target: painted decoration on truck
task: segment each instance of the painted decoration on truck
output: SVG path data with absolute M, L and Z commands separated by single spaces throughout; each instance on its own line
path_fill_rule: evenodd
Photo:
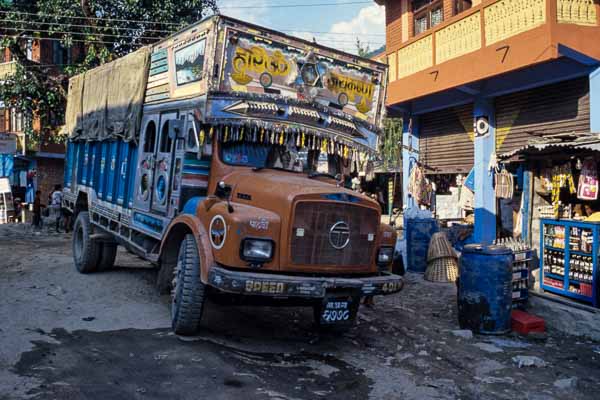
M 374 123 L 380 94 L 382 73 L 368 68 L 352 64 L 319 54 L 314 48 L 306 49 L 258 37 L 230 29 L 227 35 L 221 90 L 289 97 L 301 100 L 314 101 L 326 106 Z
M 181 85 L 197 81 L 202 79 L 202 73 L 203 69 L 206 40 L 204 39 L 175 51 L 175 64 L 177 85 Z

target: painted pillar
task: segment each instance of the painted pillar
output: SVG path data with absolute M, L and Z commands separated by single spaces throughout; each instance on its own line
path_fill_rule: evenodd
M 409 199 L 408 186 L 409 178 L 411 169 L 414 164 L 419 158 L 419 134 L 418 117 L 405 116 L 403 119 L 402 158 L 403 169 L 402 172 L 403 176 L 402 185 L 403 204 L 405 208 L 409 208 L 415 205 L 414 201 L 411 196 Z
M 474 172 L 475 180 L 475 192 L 474 197 L 475 217 L 474 238 L 477 243 L 483 243 L 490 244 L 496 237 L 496 200 L 493 185 L 493 176 L 489 169 L 490 160 L 495 152 L 495 111 L 492 99 L 480 98 L 475 101 L 474 110 L 474 118 L 485 116 L 489 119 L 489 132 L 481 137 L 476 135 L 475 142 Z
M 600 68 L 596 68 L 589 76 L 590 84 L 590 115 L 591 131 L 594 133 L 600 133 Z

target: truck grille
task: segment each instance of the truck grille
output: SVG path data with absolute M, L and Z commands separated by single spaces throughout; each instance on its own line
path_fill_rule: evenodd
M 290 249 L 292 264 L 304 265 L 368 266 L 371 262 L 374 251 L 379 220 L 377 211 L 369 208 L 348 204 L 304 201 L 297 204 L 293 223 Z M 335 232 L 330 233 L 333 227 Z

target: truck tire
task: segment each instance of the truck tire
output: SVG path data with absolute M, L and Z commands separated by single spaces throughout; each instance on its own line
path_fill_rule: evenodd
M 101 245 L 101 249 L 98 267 L 98 271 L 104 271 L 109 269 L 113 267 L 115 262 L 118 247 L 119 246 L 115 243 L 106 242 Z
M 72 247 L 75 266 L 80 273 L 89 273 L 97 271 L 100 259 L 101 250 L 102 244 L 90 238 L 91 230 L 91 226 L 88 212 L 80 212 L 75 223 L 73 232 Z
M 198 331 L 201 318 L 203 313 L 203 309 L 205 298 L 205 286 L 200 279 L 200 272 L 201 266 L 196 242 L 193 235 L 187 234 L 181 244 L 174 273 L 171 310 L 172 326 L 174 332 L 179 335 L 193 335 Z

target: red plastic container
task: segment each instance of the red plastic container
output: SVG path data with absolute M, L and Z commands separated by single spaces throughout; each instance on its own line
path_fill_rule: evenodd
M 520 310 L 513 310 L 511 316 L 511 322 L 512 330 L 524 335 L 528 334 L 532 332 L 545 332 L 545 323 L 543 319 L 539 317 L 532 315 Z

